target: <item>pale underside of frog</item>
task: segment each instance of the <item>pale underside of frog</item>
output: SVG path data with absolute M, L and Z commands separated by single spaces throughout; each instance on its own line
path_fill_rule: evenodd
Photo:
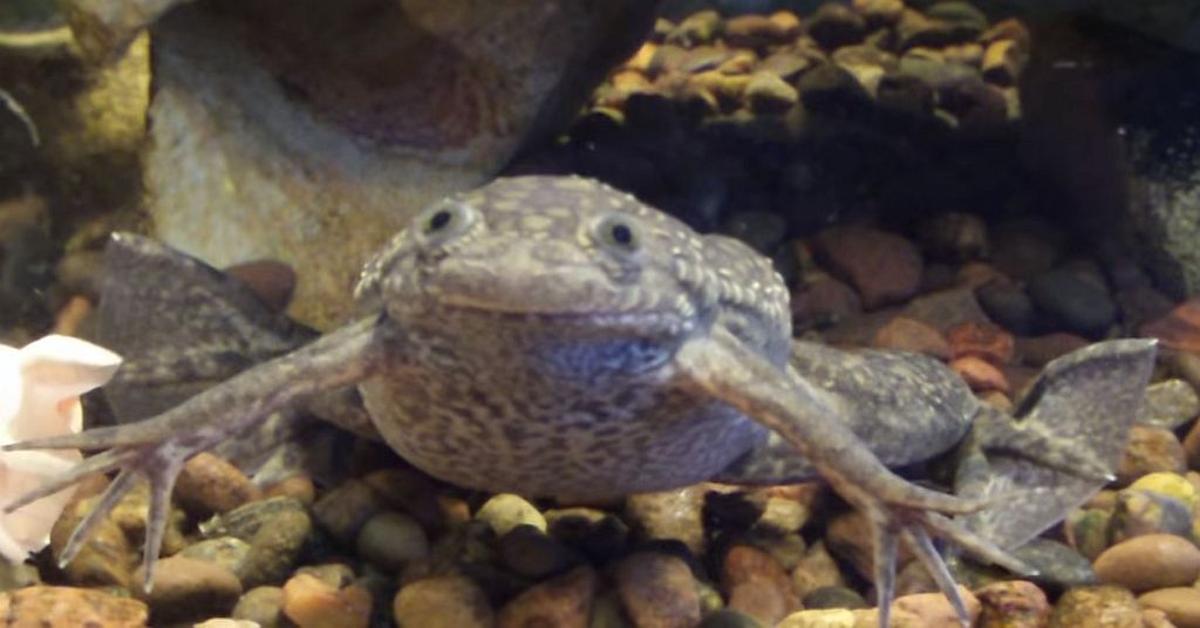
M 374 429 L 398 454 L 435 477 L 470 488 L 574 499 L 597 499 L 688 485 L 705 480 L 762 485 L 820 476 L 871 522 L 881 626 L 886 625 L 900 540 L 912 549 L 965 620 L 966 614 L 954 582 L 931 539 L 938 536 L 977 558 L 1020 573 L 1031 570 L 1008 553 L 1057 521 L 1106 483 L 1140 405 L 1155 355 L 1152 341 L 1122 340 L 1100 343 L 1052 361 L 1011 416 L 979 403 L 959 378 L 936 359 L 901 352 L 847 351 L 792 340 L 787 289 L 767 259 L 729 237 L 699 235 L 672 218 L 600 183 L 573 177 L 507 178 L 432 205 L 367 264 L 356 291 L 360 319 L 312 341 L 313 334 L 264 309 L 247 289 L 211 268 L 146 239 L 120 235 L 110 246 L 101 324 L 127 360 L 110 389 L 118 412 L 145 413 L 157 386 L 167 399 L 179 395 L 178 382 L 230 378 L 144 421 L 18 445 L 103 450 L 23 502 L 97 472 L 120 469 L 95 511 L 79 527 L 59 559 L 69 561 L 95 525 L 140 475 L 150 479 L 152 500 L 145 554 L 147 581 L 161 544 L 170 490 L 184 460 L 307 400 L 312 411 L 363 433 Z M 953 495 L 917 486 L 888 470 L 945 452 L 964 442 L 973 444 L 973 464 L 961 468 Z M 187 352 L 166 349 L 180 334 L 189 338 Z M 135 388 L 142 407 L 120 400 Z

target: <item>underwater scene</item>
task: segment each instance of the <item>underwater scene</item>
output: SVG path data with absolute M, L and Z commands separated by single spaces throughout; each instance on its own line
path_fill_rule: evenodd
M 1200 4 L 1191 0 L 503 0 L 0 0 L 0 597 L 0 626 L 346 628 L 886 628 L 1200 627 Z

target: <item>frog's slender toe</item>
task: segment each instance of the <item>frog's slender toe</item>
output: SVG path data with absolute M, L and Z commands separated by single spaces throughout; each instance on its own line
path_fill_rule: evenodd
M 31 439 L 4 445 L 0 450 L 7 451 L 19 451 L 41 449 L 78 449 L 88 451 L 138 445 L 154 442 L 170 435 L 175 429 L 173 425 L 156 424 L 145 422 L 131 425 L 94 428 L 81 432 Z
M 883 522 L 875 521 L 871 525 L 873 548 L 873 567 L 880 626 L 888 626 L 890 621 L 890 611 L 895 592 L 895 587 L 898 535 Z
M 138 476 L 146 477 L 150 484 L 150 504 L 145 533 L 143 561 L 143 589 L 147 592 L 151 590 L 155 564 L 160 552 L 169 513 L 170 493 L 184 462 L 196 452 L 168 440 L 164 443 L 132 449 L 110 451 L 93 458 L 108 456 L 122 466 L 122 470 L 109 485 L 95 506 L 73 531 L 58 560 L 60 566 L 65 566 L 74 559 L 98 524 L 106 518 L 120 501 L 134 486 Z M 87 460 L 79 466 L 86 466 Z
M 937 551 L 926 531 L 918 526 L 908 526 L 901 533 L 902 539 L 936 581 L 940 589 L 950 602 L 960 622 L 966 628 L 970 626 L 970 617 L 957 585 L 945 562 Z
M 111 450 L 106 452 L 90 457 L 78 463 L 61 476 L 49 480 L 37 488 L 22 495 L 4 505 L 3 513 L 10 513 L 46 496 L 50 495 L 75 484 L 88 475 L 107 472 L 125 465 L 133 456 L 132 452 L 125 450 Z
M 133 486 L 136 476 L 128 470 L 123 470 L 109 485 L 95 506 L 76 526 L 58 559 L 59 568 L 64 568 L 73 560 L 98 524 L 113 510 L 122 497 L 126 495 Z
M 997 565 L 1027 577 L 1036 573 L 1021 561 L 990 542 L 939 513 L 887 504 L 876 498 L 854 498 L 855 503 L 867 513 L 872 522 L 874 572 L 880 627 L 885 628 L 889 625 L 891 605 L 894 599 L 896 570 L 897 542 L 902 541 L 913 553 L 938 584 L 939 589 L 947 598 L 963 626 L 970 626 L 970 617 L 957 585 L 945 562 L 933 544 L 932 537 L 941 538 L 966 551 L 980 560 Z

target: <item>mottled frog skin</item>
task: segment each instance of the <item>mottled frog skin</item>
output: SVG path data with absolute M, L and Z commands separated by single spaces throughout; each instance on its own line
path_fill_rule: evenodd
M 1106 342 L 1055 362 L 1044 372 L 1034 404 L 1013 417 L 984 408 L 943 364 L 917 355 L 885 352 L 851 353 L 792 340 L 787 290 L 768 260 L 734 239 L 698 235 L 681 222 L 604 185 L 578 177 L 521 177 L 501 180 L 432 205 L 365 267 L 356 292 L 358 320 L 285 353 L 307 337 L 237 297 L 221 328 L 237 340 L 238 353 L 266 360 L 144 421 L 12 446 L 105 449 L 60 480 L 8 506 L 9 510 L 96 471 L 120 470 L 97 510 L 78 529 L 60 558 L 69 561 L 96 523 L 140 474 L 150 479 L 152 502 L 146 542 L 147 582 L 151 581 L 174 479 L 185 459 L 261 423 L 274 412 L 356 389 L 366 407 L 365 418 L 397 453 L 436 477 L 478 489 L 570 498 L 600 498 L 681 486 L 712 478 L 759 483 L 819 475 L 868 518 L 875 546 L 875 579 L 886 626 L 898 541 L 910 546 L 966 621 L 965 609 L 931 537 L 941 537 L 983 560 L 1017 571 L 1028 569 L 1004 550 L 1016 537 L 988 538 L 987 506 L 1002 498 L 1049 495 L 1057 500 L 1020 528 L 1044 527 L 1102 485 L 1118 451 L 1073 428 L 1061 439 L 1053 425 L 1101 421 L 1097 434 L 1119 444 L 1136 413 L 1154 354 L 1147 341 Z M 168 285 L 192 275 L 191 294 L 216 294 L 227 280 L 196 262 L 141 238 L 122 236 L 109 251 L 114 269 L 136 258 L 194 271 L 143 275 L 137 291 L 150 302 L 145 314 L 179 305 Z M 149 323 L 134 343 L 150 355 L 132 379 L 166 381 L 181 373 L 219 379 L 237 370 L 228 345 L 214 340 L 193 344 L 190 358 L 152 356 L 161 339 L 146 339 Z M 956 496 L 917 486 L 890 472 L 891 466 L 928 458 L 965 440 L 979 455 Z M 1097 416 L 1078 414 L 1079 399 L 1104 400 Z M 191 299 L 191 316 L 204 318 L 203 299 Z M 992 460 L 1004 461 L 1011 474 L 989 473 Z

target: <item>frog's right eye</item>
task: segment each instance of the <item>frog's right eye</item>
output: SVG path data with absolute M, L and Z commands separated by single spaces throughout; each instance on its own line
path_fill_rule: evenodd
M 437 243 L 444 242 L 467 231 L 477 218 L 477 212 L 468 205 L 457 202 L 444 202 L 432 206 L 421 212 L 415 220 L 414 227 L 422 238 Z

